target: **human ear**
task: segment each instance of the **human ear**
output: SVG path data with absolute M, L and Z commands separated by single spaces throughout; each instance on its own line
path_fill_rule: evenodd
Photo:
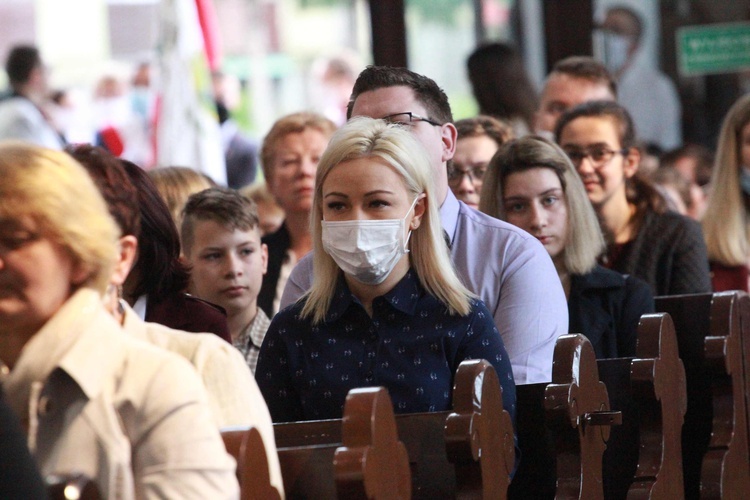
M 109 282 L 117 286 L 122 286 L 131 270 L 135 262 L 137 251 L 137 237 L 130 235 L 120 237 L 119 244 L 119 250 L 115 267 Z
M 442 154 L 442 163 L 452 159 L 455 153 L 455 149 L 457 140 L 457 129 L 453 123 L 446 123 L 441 126 L 441 139 L 443 147 Z
M 427 209 L 427 199 L 425 193 L 421 193 L 418 197 L 414 207 L 414 215 L 411 220 L 409 227 L 411 230 L 415 230 L 421 225 L 421 221 Z
M 632 146 L 624 157 L 624 173 L 626 178 L 632 178 L 638 170 L 640 163 L 641 159 L 641 155 L 639 150 Z
M 261 244 L 261 258 L 262 274 L 265 275 L 267 271 L 268 259 L 268 248 L 266 244 Z

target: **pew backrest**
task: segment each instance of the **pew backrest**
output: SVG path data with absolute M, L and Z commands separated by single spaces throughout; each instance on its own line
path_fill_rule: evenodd
M 555 430 L 557 441 L 557 488 L 556 498 L 603 498 L 602 479 L 602 456 L 609 436 L 610 426 L 621 424 L 622 413 L 610 410 L 607 386 L 599 380 L 598 369 L 593 347 L 585 336 L 578 334 L 568 334 L 558 338 L 555 346 L 552 375 L 552 383 L 547 386 L 544 392 L 544 405 L 547 423 Z
M 750 491 L 750 472 L 748 464 L 748 429 L 745 387 L 746 374 L 743 367 L 743 348 L 741 338 L 740 303 L 744 294 L 740 292 L 722 292 L 718 293 L 656 297 L 656 309 L 669 313 L 674 321 L 680 354 L 686 371 L 687 391 L 687 408 L 682 434 L 684 484 L 686 498 L 729 498 L 738 492 Z

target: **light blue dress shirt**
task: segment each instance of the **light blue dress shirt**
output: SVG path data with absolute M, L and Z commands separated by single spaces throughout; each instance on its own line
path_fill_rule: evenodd
M 458 275 L 466 287 L 481 298 L 491 312 L 509 356 L 516 384 L 551 382 L 553 356 L 556 339 L 561 335 L 568 333 L 568 315 L 567 302 L 558 276 L 549 255 L 538 240 L 519 228 L 472 209 L 458 200 L 450 190 L 440 209 L 442 227 L 450 239 L 451 257 Z M 313 260 L 311 253 L 301 259 L 289 277 L 281 301 L 281 309 L 292 304 L 311 287 L 313 276 Z

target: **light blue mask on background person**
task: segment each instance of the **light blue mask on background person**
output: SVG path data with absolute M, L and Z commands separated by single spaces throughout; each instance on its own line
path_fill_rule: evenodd
M 400 219 L 333 221 L 322 220 L 322 241 L 324 249 L 344 272 L 363 284 L 372 285 L 381 284 L 389 275 L 402 256 L 408 252 L 407 245 L 411 231 L 405 237 L 405 220 L 411 212 L 419 198 L 416 198 L 404 217 Z
M 593 42 L 594 56 L 601 61 L 609 72 L 613 74 L 617 73 L 624 67 L 628 60 L 628 54 L 632 41 L 631 37 L 599 29 L 594 32 L 594 38 Z
M 740 169 L 740 183 L 742 191 L 747 195 L 750 196 L 750 168 L 743 166 Z

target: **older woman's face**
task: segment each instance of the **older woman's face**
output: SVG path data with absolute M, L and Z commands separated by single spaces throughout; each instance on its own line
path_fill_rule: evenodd
M 280 206 L 288 213 L 310 213 L 314 191 L 315 177 L 318 163 L 330 139 L 319 130 L 312 128 L 306 128 L 303 132 L 287 134 L 279 140 L 276 148 L 273 173 L 267 181 L 270 190 L 276 198 Z
M 6 221 L 0 221 L 0 335 L 10 334 L 31 337 L 51 318 L 70 296 L 75 287 L 84 281 L 85 273 L 61 245 L 39 234 L 37 227 L 32 221 Z

